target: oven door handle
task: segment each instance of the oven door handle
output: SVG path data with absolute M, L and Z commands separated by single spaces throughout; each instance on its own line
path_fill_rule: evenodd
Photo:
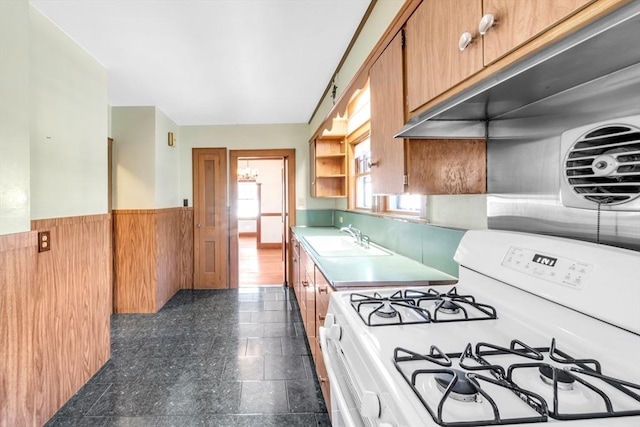
M 335 385 L 335 387 L 331 388 L 332 401 L 334 398 L 346 427 L 357 427 L 358 425 L 353 418 L 351 412 L 349 411 L 347 402 L 343 393 L 343 390 L 338 386 L 340 383 L 335 375 L 332 359 L 331 359 L 328 348 L 327 333 L 327 328 L 323 327 L 319 327 L 319 333 L 322 353 L 326 369 L 330 383 Z

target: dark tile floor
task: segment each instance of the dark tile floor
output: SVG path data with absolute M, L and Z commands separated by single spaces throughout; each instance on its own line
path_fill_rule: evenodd
M 112 357 L 100 371 L 47 422 L 46 427 L 75 426 L 262 426 L 330 426 L 295 298 L 291 291 L 278 286 L 209 291 L 179 291 L 158 314 L 112 315 Z

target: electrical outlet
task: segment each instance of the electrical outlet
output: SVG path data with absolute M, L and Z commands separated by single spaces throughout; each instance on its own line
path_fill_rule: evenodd
M 343 218 L 342 216 L 338 216 L 338 220 L 341 225 L 343 222 Z
M 42 252 L 49 251 L 51 246 L 50 235 L 50 231 L 41 231 L 43 232 L 38 232 L 38 252 Z

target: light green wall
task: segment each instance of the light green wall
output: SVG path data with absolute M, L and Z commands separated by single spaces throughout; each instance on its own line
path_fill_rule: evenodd
M 311 198 L 309 187 L 309 153 L 308 149 L 309 129 L 308 124 L 273 124 L 271 125 L 231 125 L 209 126 L 184 126 L 179 128 L 178 145 L 180 152 L 180 190 L 181 198 L 188 198 L 191 206 L 193 202 L 192 189 L 192 148 L 207 147 L 225 147 L 229 150 L 256 149 L 296 149 L 296 203 L 297 209 L 312 209 L 331 208 L 335 205 L 333 200 Z
M 101 65 L 25 0 L 0 1 L 0 235 L 28 231 L 31 219 L 38 219 L 98 214 L 107 212 L 107 72 Z
M 38 11 L 30 8 L 30 71 L 29 75 L 30 97 L 30 125 L 31 157 L 30 167 L 31 185 L 31 219 L 99 214 L 107 212 L 107 103 L 107 74 L 106 69 Z
M 155 209 L 155 144 L 155 107 L 112 107 L 111 112 L 112 129 L 111 133 L 114 140 L 113 157 L 113 209 Z
M 391 22 L 406 0 L 378 0 L 371 14 L 362 29 L 348 56 L 342 66 L 338 71 L 336 80 L 337 90 L 337 98 L 341 95 L 346 87 L 352 79 L 388 27 Z M 329 92 L 322 101 L 316 113 L 310 120 L 310 129 L 312 135 L 315 132 L 329 114 L 333 104 Z
M 29 169 L 30 157 L 29 124 L 29 8 L 27 0 L 18 1 L 0 1 L 0 235 L 16 233 L 30 230 L 30 178 Z
M 182 199 L 180 196 L 179 173 L 180 161 L 180 152 L 176 144 L 172 147 L 168 145 L 168 133 L 173 132 L 177 139 L 178 131 L 178 126 L 166 115 L 156 107 L 155 112 L 155 208 L 165 208 L 182 206 Z

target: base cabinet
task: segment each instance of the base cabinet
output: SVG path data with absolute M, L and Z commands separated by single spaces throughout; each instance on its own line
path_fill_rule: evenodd
M 316 315 L 316 337 L 315 346 L 317 347 L 314 356 L 314 361 L 319 382 L 329 413 L 331 413 L 330 408 L 330 389 L 328 376 L 320 346 L 319 333 L 319 329 L 324 323 L 328 308 L 330 296 L 333 291 L 333 287 L 329 283 L 320 271 L 316 267 L 315 278 L 316 278 L 315 291 Z
M 334 290 L 305 249 L 296 238 L 292 236 L 293 260 L 293 288 L 299 306 L 305 332 L 313 359 L 324 399 L 330 415 L 330 386 L 327 371 L 323 359 L 319 337 L 319 329 L 324 323 L 328 308 L 330 296 Z

